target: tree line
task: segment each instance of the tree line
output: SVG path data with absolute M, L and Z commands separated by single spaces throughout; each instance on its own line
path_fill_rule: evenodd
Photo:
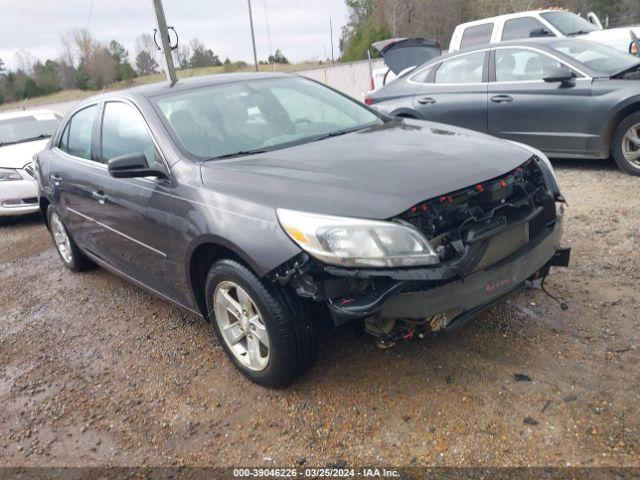
M 159 72 L 160 68 L 156 58 L 158 49 L 151 34 L 143 33 L 135 41 L 136 56 L 131 58 L 129 52 L 121 43 L 114 39 L 107 44 L 96 40 L 88 29 L 76 29 L 61 35 L 62 50 L 58 58 L 42 61 L 28 51 L 20 50 L 15 54 L 16 68 L 11 70 L 7 69 L 5 63 L 0 58 L 0 104 L 50 94 L 66 89 L 99 90 L 116 82 L 132 82 L 136 77 L 151 75 Z M 227 57 L 223 62 L 215 52 L 195 37 L 188 44 L 179 46 L 177 53 L 178 68 L 184 69 L 222 66 L 224 71 L 233 71 L 244 68 L 248 65 L 242 61 L 233 62 Z M 275 54 L 269 56 L 265 64 L 290 63 L 280 50 L 276 50 Z
M 448 47 L 450 38 L 455 26 L 461 23 L 504 14 L 550 7 L 561 7 L 576 13 L 586 14 L 591 11 L 595 12 L 604 24 L 611 27 L 629 25 L 640 20 L 640 0 L 451 0 L 345 0 L 349 13 L 348 21 L 341 33 L 340 46 L 343 61 L 351 61 L 365 59 L 373 42 L 389 38 L 404 37 L 428 37 L 438 40 L 444 49 Z

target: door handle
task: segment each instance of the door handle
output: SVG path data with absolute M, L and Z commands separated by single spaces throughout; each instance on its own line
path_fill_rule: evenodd
M 107 197 L 102 191 L 93 191 L 91 195 L 99 204 L 103 205 L 106 203 Z
M 422 105 L 435 104 L 436 102 L 436 100 L 434 98 L 430 97 L 422 97 L 417 100 L 418 103 Z
M 50 179 L 54 185 L 55 186 L 59 186 L 62 180 L 62 177 L 59 175 L 55 174 L 51 174 L 50 177 Z
M 495 103 L 505 103 L 512 102 L 514 98 L 508 95 L 498 95 L 491 97 L 490 100 Z

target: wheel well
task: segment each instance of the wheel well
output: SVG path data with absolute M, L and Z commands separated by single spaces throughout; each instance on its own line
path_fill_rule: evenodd
M 401 112 L 393 115 L 396 117 L 413 119 L 419 119 L 419 117 L 413 114 L 405 112 Z
M 47 210 L 50 203 L 46 198 L 40 196 L 39 201 L 39 206 L 41 214 L 47 228 L 49 228 L 47 216 Z
M 208 321 L 208 315 L 205 296 L 206 278 L 210 269 L 214 262 L 223 258 L 232 259 L 241 263 L 251 270 L 252 270 L 235 252 L 221 245 L 213 243 L 203 243 L 194 250 L 191 256 L 189 264 L 189 270 L 191 287 L 199 309 Z
M 629 115 L 640 111 L 640 102 L 635 102 L 625 107 L 614 115 L 614 116 L 610 122 L 605 133 L 605 140 L 604 145 L 606 145 L 609 150 L 609 154 L 611 151 L 611 145 L 613 133 L 618 125 Z

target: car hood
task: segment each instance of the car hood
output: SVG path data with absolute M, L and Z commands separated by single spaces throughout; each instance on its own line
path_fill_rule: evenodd
M 48 139 L 39 140 L 15 144 L 0 147 L 0 168 L 7 168 L 20 169 L 32 161 L 33 155 L 43 150 L 46 146 Z
M 246 157 L 205 162 L 201 169 L 203 182 L 208 189 L 267 207 L 292 209 L 318 213 L 378 219 L 393 217 L 419 202 L 493 178 L 513 169 L 531 157 L 531 153 L 523 148 L 493 137 L 468 130 L 430 122 L 407 120 L 394 120 L 383 125 L 328 139 Z
M 630 30 L 633 30 L 636 35 L 640 35 L 640 26 L 636 25 L 635 26 L 598 30 L 591 32 L 579 38 L 583 38 L 608 44 L 615 41 L 617 47 L 620 41 L 624 41 L 624 45 L 628 47 L 631 41 Z

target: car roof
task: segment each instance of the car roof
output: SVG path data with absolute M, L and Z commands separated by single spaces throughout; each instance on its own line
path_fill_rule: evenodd
M 196 88 L 231 83 L 264 79 L 271 78 L 276 78 L 293 77 L 294 75 L 282 73 L 252 72 L 245 73 L 237 73 L 215 74 L 191 77 L 180 79 L 174 86 L 170 86 L 168 82 L 164 81 L 141 85 L 125 89 L 105 93 L 91 97 L 82 102 L 82 104 L 90 103 L 98 101 L 104 101 L 113 98 L 133 98 L 141 96 L 148 98 L 172 92 L 185 91 Z
M 481 50 L 492 49 L 507 46 L 539 46 L 544 47 L 549 44 L 567 39 L 564 38 L 554 37 L 539 37 L 537 38 L 527 38 L 496 43 L 488 43 L 454 51 L 442 55 L 436 59 L 432 59 L 432 62 L 438 60 L 459 55 L 464 53 L 468 53 Z M 572 38 L 571 40 L 588 41 L 583 39 L 576 39 Z
M 28 110 L 13 110 L 1 113 L 0 114 L 0 120 L 5 120 L 9 119 L 20 118 L 39 115 L 55 115 L 59 118 L 60 114 L 52 110 L 46 109 L 30 109 Z
M 559 11 L 573 13 L 568 10 L 560 9 L 555 9 L 551 8 L 547 9 L 532 10 L 501 15 L 485 18 L 464 23 L 458 25 L 456 29 L 491 22 L 495 22 L 499 20 L 507 20 L 515 18 L 519 18 L 527 16 L 538 15 L 542 13 L 555 12 Z
M 438 63 L 448 58 L 472 52 L 511 46 L 534 47 L 542 47 L 542 49 L 549 49 L 548 45 L 556 42 L 567 41 L 572 41 L 596 43 L 590 40 L 579 38 L 545 37 L 529 38 L 496 43 L 489 43 L 450 52 L 449 52 L 424 63 L 415 69 L 432 64 Z M 565 58 L 569 61 L 567 57 L 559 52 L 554 51 L 553 54 Z
M 551 51 L 552 54 L 560 58 L 567 63 L 575 66 L 592 77 L 603 76 L 586 65 L 571 58 L 558 51 L 552 50 L 547 45 L 557 42 L 571 41 L 592 43 L 596 43 L 591 40 L 576 38 L 541 37 L 539 38 L 529 38 L 489 44 L 489 43 L 447 53 L 426 62 L 420 65 L 404 74 L 400 78 L 405 78 L 411 76 L 419 70 L 429 66 L 434 65 L 449 58 L 469 53 L 504 47 L 540 47 L 544 50 Z

